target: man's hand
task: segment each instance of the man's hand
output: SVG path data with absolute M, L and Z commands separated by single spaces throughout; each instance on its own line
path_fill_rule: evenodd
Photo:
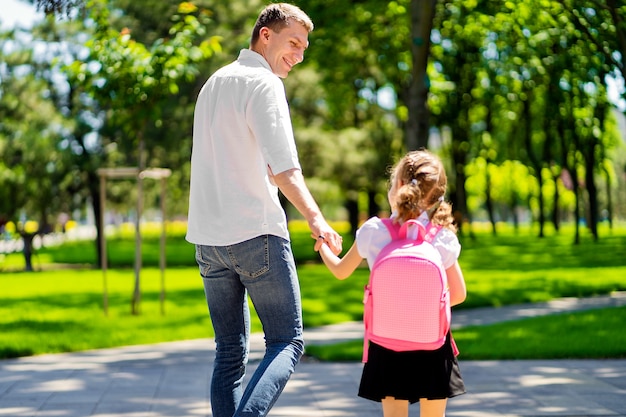
M 325 243 L 327 244 L 333 253 L 338 256 L 342 251 L 342 237 L 337 233 L 326 223 L 325 227 L 316 228 L 320 231 L 317 233 L 313 232 L 311 236 L 316 240 L 314 247 L 314 251 L 319 251 L 320 247 Z M 314 226 L 311 226 L 311 230 L 314 231 Z

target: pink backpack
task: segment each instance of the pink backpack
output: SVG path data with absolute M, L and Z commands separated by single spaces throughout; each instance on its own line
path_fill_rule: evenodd
M 365 288 L 364 301 L 364 317 L 365 331 L 363 357 L 363 362 L 367 362 L 368 340 L 395 351 L 424 350 L 434 350 L 439 348 L 445 343 L 451 320 L 450 295 L 446 275 L 439 252 L 431 243 L 441 227 L 429 223 L 425 229 L 417 220 L 409 220 L 400 227 L 388 219 L 381 219 L 389 231 L 392 241 L 381 250 L 372 268 L 369 281 Z M 406 237 L 409 224 L 413 224 L 419 229 L 416 241 Z

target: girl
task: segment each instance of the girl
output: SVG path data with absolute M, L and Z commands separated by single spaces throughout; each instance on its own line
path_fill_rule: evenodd
M 370 342 L 368 353 L 369 358 L 364 366 L 358 396 L 381 403 L 384 417 L 408 417 L 408 408 L 410 403 L 420 402 L 420 417 L 444 417 L 447 399 L 465 393 L 465 389 L 456 357 L 457 350 L 449 333 L 445 344 L 437 350 L 396 352 Z M 466 295 L 465 281 L 457 260 L 460 253 L 460 244 L 457 238 L 450 205 L 444 201 L 447 179 L 442 163 L 433 153 L 422 150 L 410 152 L 404 156 L 392 170 L 388 198 L 392 213 L 391 219 L 396 223 L 401 224 L 410 219 L 416 219 L 425 226 L 430 222 L 442 226 L 432 243 L 441 254 L 449 285 L 452 306 L 464 302 Z M 315 246 L 329 270 L 339 279 L 346 279 L 365 258 L 371 270 L 378 254 L 391 240 L 388 230 L 379 218 L 373 216 L 357 230 L 355 243 L 342 259 L 338 258 L 324 242 L 324 237 L 320 236 Z M 414 227 L 410 226 L 408 235 Z

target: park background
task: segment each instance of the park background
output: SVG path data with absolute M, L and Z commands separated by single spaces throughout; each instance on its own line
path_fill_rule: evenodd
M 359 223 L 370 216 L 388 214 L 386 198 L 388 169 L 407 149 L 427 148 L 442 156 L 449 174 L 448 199 L 455 209 L 464 250 L 460 261 L 468 282 L 468 300 L 461 308 L 541 301 L 564 296 L 583 297 L 626 289 L 626 161 L 623 75 L 626 50 L 626 10 L 615 1 L 379 1 L 297 2 L 316 23 L 304 61 L 284 80 L 306 181 L 327 216 L 345 237 L 347 247 Z M 0 351 L 3 357 L 212 336 L 192 247 L 184 241 L 193 107 L 199 88 L 213 71 L 234 59 L 241 48 L 247 47 L 252 26 L 263 1 L 154 1 L 39 1 L 39 11 L 50 5 L 47 16 L 27 28 L 4 29 L 0 35 L 0 226 L 3 238 L 0 256 Z M 619 327 L 626 316 L 624 308 L 490 330 L 509 344 L 472 353 L 477 340 L 494 340 L 474 329 L 457 337 L 468 357 L 624 357 L 626 350 Z M 319 263 L 306 229 L 286 202 L 301 281 L 306 327 L 360 319 L 362 288 L 368 273 L 362 268 L 348 282 L 336 282 Z M 133 178 L 111 179 L 101 192 L 102 169 L 132 167 Z M 156 168 L 169 169 L 164 199 L 159 183 L 138 174 Z M 102 274 L 104 242 L 108 274 Z

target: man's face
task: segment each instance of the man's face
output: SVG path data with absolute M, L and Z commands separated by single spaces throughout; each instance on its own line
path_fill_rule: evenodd
M 281 78 L 286 78 L 293 66 L 303 61 L 305 49 L 308 47 L 308 30 L 302 25 L 296 21 L 290 19 L 290 24 L 279 32 L 275 32 L 267 27 L 261 28 L 258 48 L 257 52 L 261 53 L 270 65 L 272 72 Z

